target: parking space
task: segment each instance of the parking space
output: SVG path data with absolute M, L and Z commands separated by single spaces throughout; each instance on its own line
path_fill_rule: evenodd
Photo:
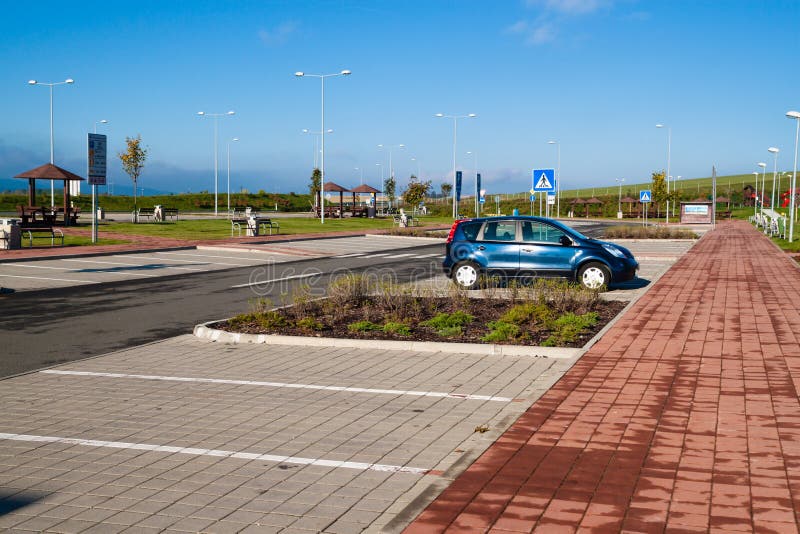
M 203 246 L 193 249 L 96 256 L 92 257 L 48 259 L 0 263 L 0 287 L 20 291 L 61 287 L 136 279 L 155 278 L 184 273 L 201 272 L 285 262 L 317 257 L 344 257 L 367 256 L 372 252 L 377 257 L 395 257 L 388 251 L 425 245 L 443 241 L 437 239 L 384 236 L 362 236 L 349 238 L 308 240 L 259 245 Z M 431 257 L 437 254 L 417 255 L 406 251 L 405 257 Z
M 519 357 L 253 345 L 222 345 L 185 336 L 0 382 L 0 484 L 6 501 L 18 505 L 0 518 L 0 529 L 79 532 L 99 526 L 104 532 L 170 530 L 196 532 L 324 532 L 398 531 L 567 370 L 570 361 Z

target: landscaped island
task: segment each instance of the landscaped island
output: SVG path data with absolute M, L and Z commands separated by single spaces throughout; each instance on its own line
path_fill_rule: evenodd
M 328 288 L 327 299 L 312 299 L 307 288 L 302 288 L 293 296 L 291 305 L 274 309 L 264 300 L 256 304 L 253 311 L 209 326 L 227 331 L 250 334 L 271 334 L 343 338 L 490 343 L 538 346 L 581 347 L 619 313 L 626 303 L 603 300 L 598 291 L 591 291 L 565 281 L 539 280 L 524 286 L 513 285 L 502 289 L 491 283 L 483 290 L 468 292 L 454 289 L 444 296 L 431 293 L 417 292 L 390 284 L 382 284 L 364 276 L 351 274 L 337 279 Z

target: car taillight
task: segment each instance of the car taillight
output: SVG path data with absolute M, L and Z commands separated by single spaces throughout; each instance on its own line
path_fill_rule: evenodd
M 446 243 L 450 244 L 453 240 L 456 229 L 459 224 L 465 221 L 470 220 L 468 219 L 460 219 L 455 221 L 454 221 L 453 225 L 452 225 L 447 238 Z

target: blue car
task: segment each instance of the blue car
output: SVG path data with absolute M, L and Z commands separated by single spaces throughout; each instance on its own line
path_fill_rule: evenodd
M 443 266 L 446 274 L 461 288 L 472 289 L 478 286 L 482 275 L 508 277 L 561 277 L 578 282 L 587 288 L 594 289 L 635 278 L 639 265 L 629 250 L 618 245 L 589 238 L 571 228 L 552 219 L 524 216 L 510 216 L 457 220 L 452 226 L 446 243 L 446 254 Z

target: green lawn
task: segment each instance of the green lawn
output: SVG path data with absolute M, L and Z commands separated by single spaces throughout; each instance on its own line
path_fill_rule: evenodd
M 104 231 L 122 234 L 164 237 L 165 238 L 191 240 L 231 238 L 231 225 L 228 219 L 193 219 L 159 223 L 148 222 L 136 224 L 125 222 L 111 222 L 101 223 L 99 231 L 101 235 Z M 352 218 L 340 219 L 326 218 L 323 225 L 319 219 L 305 218 L 274 218 L 280 225 L 280 235 L 298 235 L 311 233 L 347 231 L 363 231 L 379 229 L 391 229 L 393 225 L 391 218 L 379 219 Z M 449 225 L 453 219 L 445 217 L 422 217 L 422 226 Z

